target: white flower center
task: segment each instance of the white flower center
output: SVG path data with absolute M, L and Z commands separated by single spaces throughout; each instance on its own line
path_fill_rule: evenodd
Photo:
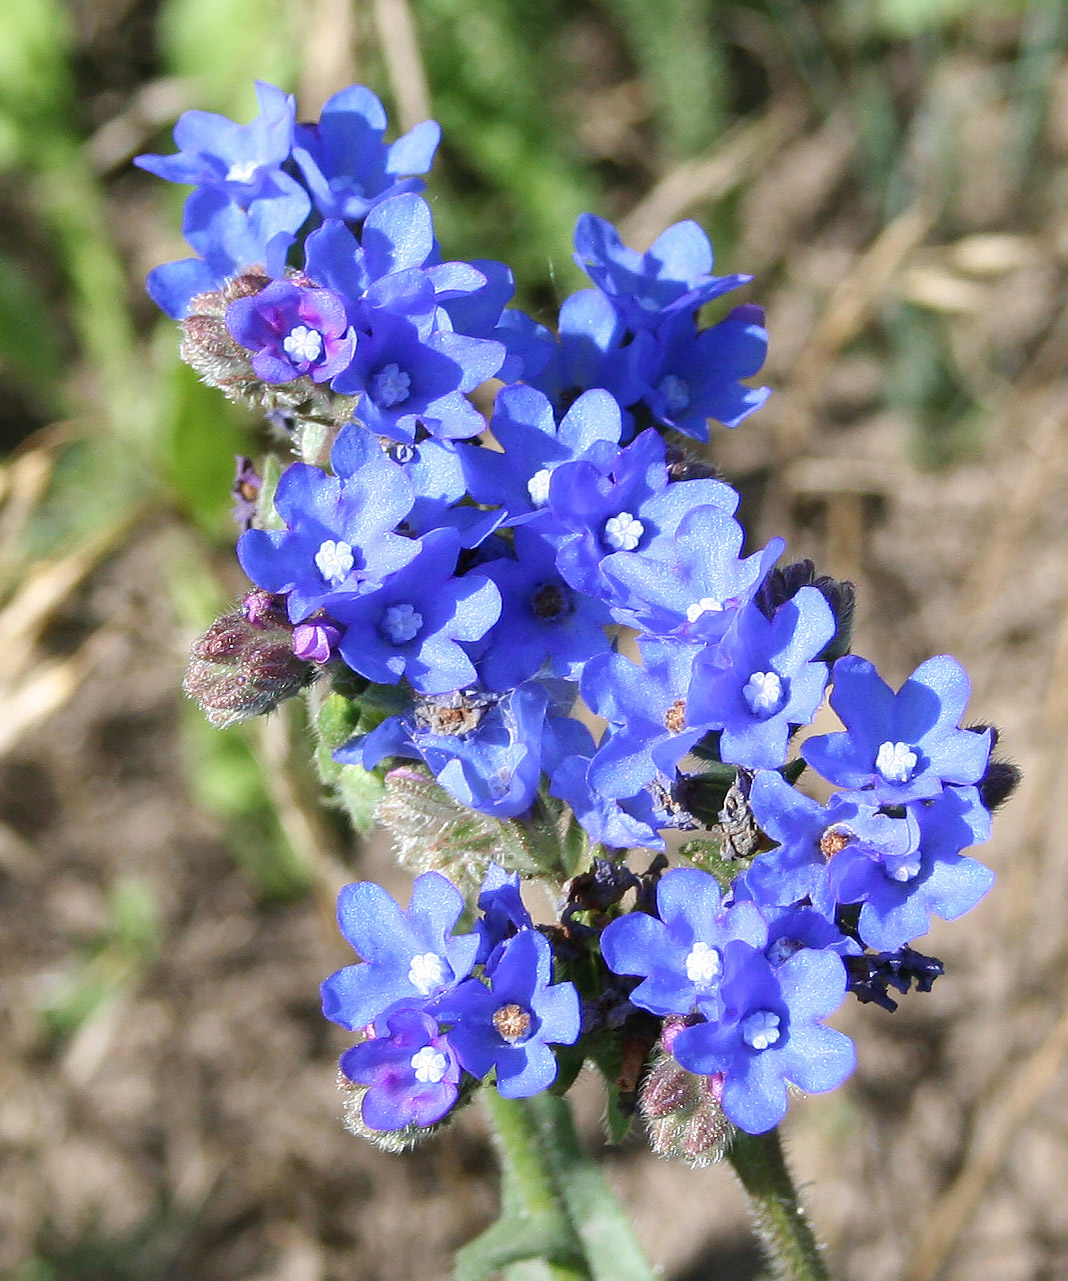
M 295 363 L 311 363 L 319 359 L 323 350 L 323 339 L 319 331 L 301 325 L 294 327 L 283 341 L 282 347 L 287 356 Z
M 659 382 L 658 389 L 663 396 L 668 413 L 675 414 L 688 410 L 691 404 L 690 389 L 688 383 L 674 374 L 668 374 Z
M 532 504 L 536 507 L 544 507 L 548 500 L 551 473 L 549 469 L 543 467 L 531 477 L 527 484 L 528 493 Z
M 910 782 L 918 762 L 918 754 L 905 743 L 886 741 L 881 744 L 878 750 L 875 762 L 876 771 L 888 782 L 902 784 Z
M 779 675 L 774 672 L 753 672 L 743 689 L 743 695 L 751 711 L 757 716 L 771 716 L 781 708 L 784 698 L 783 684 Z
M 720 976 L 722 965 L 719 952 L 704 942 L 696 942 L 686 958 L 685 965 L 688 980 L 695 985 L 703 987 L 708 985 Z
M 441 958 L 433 951 L 413 956 L 407 978 L 422 996 L 428 996 L 434 989 L 442 984 L 444 979 L 444 972 Z
M 741 1022 L 742 1037 L 746 1044 L 756 1050 L 765 1050 L 779 1041 L 781 1022 L 779 1015 L 767 1010 L 760 1010 L 747 1015 Z
M 250 183 L 260 166 L 254 161 L 235 162 L 229 169 L 226 176 L 227 181 L 238 183 Z
M 636 549 L 645 531 L 644 524 L 628 512 L 624 511 L 606 520 L 603 533 L 604 541 L 615 550 L 632 551 Z
M 710 597 L 703 597 L 698 601 L 689 605 L 686 611 L 687 621 L 694 624 L 707 613 L 724 612 L 724 604 L 717 599 Z
M 372 398 L 380 407 L 390 408 L 408 399 L 411 387 L 411 376 L 395 363 L 391 363 L 374 375 L 370 381 L 370 391 Z
M 901 883 L 905 883 L 918 876 L 921 866 L 921 859 L 919 851 L 887 861 L 885 865 L 887 873 L 892 880 Z
M 355 558 L 352 547 L 344 541 L 324 540 L 314 557 L 314 564 L 325 582 L 335 586 L 345 579 L 353 567 Z
M 380 631 L 394 644 L 403 644 L 413 639 L 423 625 L 423 616 L 409 603 L 399 603 L 391 606 L 385 610 L 379 624 Z
M 428 1045 L 421 1048 L 410 1060 L 410 1065 L 415 1073 L 416 1081 L 422 1084 L 437 1084 L 441 1082 L 445 1075 L 448 1065 L 446 1056 Z

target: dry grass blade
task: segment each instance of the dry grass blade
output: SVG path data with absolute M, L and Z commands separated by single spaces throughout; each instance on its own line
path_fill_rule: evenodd
M 731 130 L 711 155 L 682 164 L 662 178 L 620 224 L 620 234 L 628 245 L 645 250 L 665 228 L 699 203 L 719 199 L 743 183 L 780 148 L 800 131 L 806 114 L 799 103 L 787 101 L 772 107 L 761 119 Z
M 325 101 L 334 94 L 357 80 L 355 13 L 350 0 L 314 0 L 306 27 L 304 53 L 299 93 L 301 119 L 316 119 Z
M 407 0 L 374 0 L 374 15 L 379 39 L 380 51 L 385 62 L 398 112 L 400 127 L 406 131 L 431 116 L 431 97 L 421 54 L 414 18 Z
M 4 681 L 9 685 L 21 680 L 31 660 L 33 647 L 43 626 L 69 595 L 103 558 L 117 546 L 129 526 L 128 520 L 124 519 L 105 528 L 75 551 L 62 558 L 39 563 L 27 576 L 20 589 L 0 611 L 0 652 L 5 655 Z
M 779 428 L 784 453 L 790 455 L 803 449 L 811 433 L 813 422 L 813 406 L 831 365 L 841 352 L 860 332 L 874 305 L 889 287 L 911 254 L 924 240 L 934 221 L 935 211 L 927 199 L 920 199 L 890 222 L 835 286 L 808 343 L 796 361 L 797 377 L 784 409 Z
M 1034 1055 L 1022 1064 L 1014 1064 L 1006 1071 L 993 1100 L 982 1112 L 987 1119 L 984 1133 L 975 1143 L 961 1171 L 936 1202 L 903 1275 L 903 1281 L 935 1281 L 947 1260 L 949 1253 L 976 1213 L 984 1191 L 997 1171 L 1011 1142 L 1047 1090 L 1068 1054 L 1068 1014 L 1066 1010 Z
M 72 696 L 84 679 L 88 665 L 84 647 L 70 659 L 41 664 L 13 688 L 0 695 L 0 756 L 9 751 L 28 731 L 60 709 Z

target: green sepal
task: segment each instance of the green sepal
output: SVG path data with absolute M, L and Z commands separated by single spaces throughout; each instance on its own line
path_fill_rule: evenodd
M 800 779 L 806 768 L 806 763 L 803 758 L 799 757 L 793 761 L 781 766 L 778 771 L 787 783 L 794 785 Z
M 312 720 L 316 733 L 315 760 L 320 779 L 333 789 L 357 831 L 364 834 L 375 826 L 377 808 L 385 793 L 384 771 L 377 769 L 368 771 L 355 764 L 342 764 L 333 759 L 333 751 L 357 734 L 368 732 L 374 723 L 368 725 L 366 706 L 334 690 L 322 697 L 317 708 L 312 708 Z
M 560 1045 L 554 1051 L 557 1062 L 557 1075 L 548 1092 L 561 1097 L 573 1085 L 586 1060 L 585 1050 L 577 1045 Z
M 680 848 L 680 855 L 698 868 L 712 875 L 724 891 L 728 890 L 738 874 L 749 865 L 745 861 L 728 859 L 722 855 L 722 839 L 718 837 L 697 838 L 687 842 Z
M 634 1109 L 625 1102 L 618 1084 L 623 1065 L 622 1051 L 618 1037 L 609 1037 L 605 1035 L 595 1035 L 587 1040 L 586 1054 L 601 1075 L 605 1091 L 605 1111 L 601 1121 L 606 1140 L 609 1144 L 620 1144 L 629 1134 L 633 1123 Z
M 278 456 L 272 453 L 265 456 L 261 469 L 261 485 L 257 496 L 256 509 L 256 527 L 266 530 L 277 530 L 285 528 L 285 523 L 275 508 L 275 495 L 283 470 L 282 463 Z

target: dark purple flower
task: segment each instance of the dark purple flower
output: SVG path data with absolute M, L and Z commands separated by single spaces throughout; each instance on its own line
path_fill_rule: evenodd
M 348 323 L 344 301 L 329 290 L 304 288 L 281 279 L 272 283 L 259 294 L 232 302 L 226 310 L 226 325 L 234 340 L 254 353 L 250 363 L 257 376 L 267 383 L 286 383 L 305 375 L 317 383 L 328 381 L 350 365 L 356 349 L 356 332 Z
M 495 1068 L 498 1093 L 507 1098 L 527 1097 L 546 1089 L 556 1079 L 557 1065 L 549 1044 L 574 1044 L 580 1032 L 580 1007 L 577 991 L 571 983 L 551 984 L 552 954 L 547 940 L 535 930 L 523 929 L 503 945 L 487 986 L 476 979 L 467 980 L 434 1005 L 440 1022 L 453 1024 L 447 1035 L 463 1067 L 480 1080 Z
M 361 1029 L 398 1003 L 427 1002 L 449 991 L 471 971 L 480 941 L 475 933 L 454 937 L 452 932 L 465 907 L 461 893 L 438 872 L 427 872 L 415 879 L 409 908 L 402 911 L 394 899 L 381 887 L 369 881 L 345 886 L 338 896 L 338 918 L 341 932 L 362 959 L 360 964 L 343 967 L 322 984 L 324 1016 L 350 1030 Z
M 341 1058 L 341 1071 L 350 1081 L 369 1087 L 361 1103 L 362 1120 L 370 1130 L 395 1132 L 410 1125 L 429 1126 L 440 1120 L 453 1106 L 457 1098 L 461 1070 L 455 1054 L 434 1018 L 417 1008 L 400 1008 L 379 1018 L 374 1029 L 375 1035 L 348 1050 Z
M 257 511 L 258 497 L 262 482 L 262 478 L 251 460 L 245 456 L 238 455 L 235 459 L 235 474 L 231 489 L 231 497 L 233 501 L 232 517 L 243 532 L 251 528 Z
M 921 664 L 896 694 L 868 661 L 849 654 L 834 663 L 830 703 L 847 729 L 843 732 L 809 738 L 801 748 L 805 761 L 831 782 L 849 789 L 871 789 L 880 803 L 893 805 L 938 795 L 944 784 L 972 785 L 982 778 L 990 753 L 991 731 L 977 734 L 958 728 L 970 691 L 968 677 L 958 662 L 949 656 L 934 657 Z

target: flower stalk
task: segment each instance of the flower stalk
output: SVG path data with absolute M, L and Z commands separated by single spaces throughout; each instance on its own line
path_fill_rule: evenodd
M 778 1128 L 753 1136 L 738 1130 L 726 1155 L 749 1198 L 756 1231 L 776 1281 L 830 1281 L 822 1250 L 813 1233 L 786 1162 Z

